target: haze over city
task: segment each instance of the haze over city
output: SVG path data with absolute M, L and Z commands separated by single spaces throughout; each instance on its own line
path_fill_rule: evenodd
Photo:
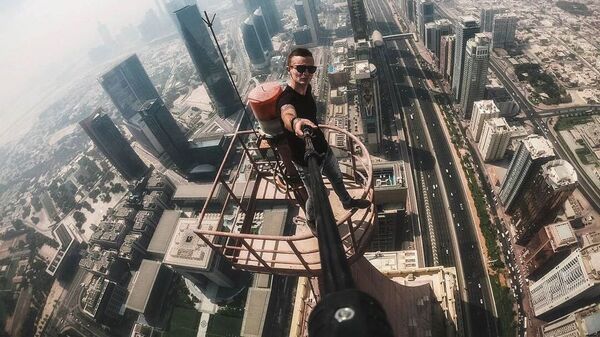
M 595 0 L 135 0 L 48 1 L 0 1 L 0 261 L 0 337 L 156 337 L 323 337 L 338 336 L 375 337 L 580 337 L 600 335 L 600 3 Z

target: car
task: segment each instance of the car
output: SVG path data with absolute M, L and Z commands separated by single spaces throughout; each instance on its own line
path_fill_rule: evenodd
M 453 196 L 453 193 L 451 191 L 450 196 Z
M 449 173 L 449 170 L 447 169 L 445 169 L 446 173 Z
M 478 283 L 478 288 L 482 289 L 481 288 L 481 284 L 479 283 Z
M 413 120 L 414 118 L 414 114 L 410 114 L 410 119 Z
M 482 304 L 484 304 L 483 299 L 480 299 L 480 304 L 484 305 Z
M 460 204 L 460 209 L 463 210 L 464 210 L 463 204 L 461 202 Z

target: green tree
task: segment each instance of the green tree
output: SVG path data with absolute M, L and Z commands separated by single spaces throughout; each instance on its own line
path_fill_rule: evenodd
M 75 211 L 73 214 L 73 217 L 76 222 L 76 226 L 78 227 L 82 227 L 81 226 L 87 219 L 83 213 L 79 211 Z

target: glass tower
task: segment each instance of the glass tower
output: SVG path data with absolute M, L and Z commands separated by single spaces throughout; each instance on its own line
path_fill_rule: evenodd
M 252 17 L 254 28 L 260 41 L 261 47 L 265 53 L 273 51 L 273 47 L 271 37 L 267 28 L 265 19 L 263 15 L 262 8 L 257 8 L 254 12 Z
M 252 17 L 249 17 L 242 23 L 241 28 L 244 45 L 250 61 L 254 67 L 261 68 L 266 65 L 266 60 L 265 55 L 261 46 L 257 33 L 253 24 Z
M 467 16 L 468 17 L 463 17 L 456 23 L 455 32 L 456 38 L 455 43 L 455 47 L 452 84 L 452 89 L 456 101 L 460 101 L 463 79 L 462 80 L 463 75 L 464 59 L 466 45 L 468 40 L 474 37 L 476 33 L 479 33 L 480 27 L 477 19 Z
M 80 122 L 80 125 L 92 140 L 95 145 L 126 180 L 132 180 L 141 178 L 147 170 L 146 166 L 135 152 L 127 141 L 109 117 L 99 107 L 94 113 Z
M 217 113 L 223 117 L 227 117 L 236 112 L 242 108 L 236 96 L 235 90 L 229 78 L 223 63 L 211 39 L 211 36 L 196 5 L 183 7 L 175 12 L 179 24 L 179 28 L 183 39 L 200 78 L 205 84 L 206 89 L 216 109 Z
M 155 138 L 174 163 L 181 169 L 187 169 L 191 164 L 192 159 L 190 155 L 190 146 L 186 137 L 169 111 L 161 100 L 160 99 L 150 100 L 144 103 L 139 112 L 142 120 Z
M 142 65 L 137 55 L 133 54 L 122 61 L 105 73 L 98 79 L 102 87 L 109 96 L 113 103 L 124 118 L 128 120 L 133 116 L 144 102 L 151 99 L 157 99 L 160 97 Z

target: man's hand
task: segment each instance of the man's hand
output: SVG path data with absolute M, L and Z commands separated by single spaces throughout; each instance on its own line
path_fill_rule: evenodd
M 295 118 L 293 124 L 294 131 L 296 135 L 296 136 L 301 138 L 305 135 L 304 134 L 302 130 L 303 126 L 308 126 L 312 128 L 317 128 L 317 127 L 314 123 L 307 119 L 301 118 Z

